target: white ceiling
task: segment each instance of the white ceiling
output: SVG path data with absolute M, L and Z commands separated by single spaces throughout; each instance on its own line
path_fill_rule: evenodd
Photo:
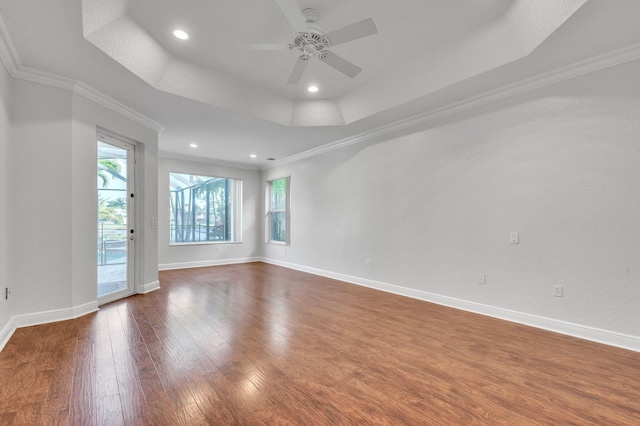
M 312 61 L 306 71 L 303 82 L 297 85 L 284 84 L 299 51 L 269 51 L 251 50 L 247 46 L 257 43 L 271 43 L 285 46 L 293 41 L 294 32 L 274 0 L 260 0 L 246 1 L 228 0 L 209 2 L 198 0 L 174 1 L 136 0 L 130 4 L 128 14 L 147 32 L 174 56 L 200 66 L 236 76 L 242 80 L 264 87 L 278 95 L 288 99 L 337 98 L 367 83 L 396 64 L 404 63 L 442 44 L 468 35 L 498 18 L 506 11 L 512 0 L 489 0 L 485 1 L 447 0 L 428 1 L 420 0 L 384 1 L 298 0 L 300 10 L 313 7 L 319 15 L 318 24 L 326 33 L 365 18 L 374 17 L 380 34 L 337 46 L 333 50 L 363 68 L 363 73 L 353 81 L 317 61 Z M 186 43 L 174 38 L 168 29 L 183 27 L 192 37 Z M 311 81 L 321 85 L 322 91 L 316 96 L 310 96 L 305 89 Z
M 80 0 L 57 2 L 0 0 L 0 13 L 23 70 L 35 70 L 81 82 L 157 122 L 166 128 L 160 136 L 160 149 L 165 152 L 240 164 L 244 167 L 263 167 L 269 164 L 267 157 L 286 159 L 331 144 L 359 139 L 396 127 L 409 117 L 426 116 L 512 84 L 546 76 L 553 71 L 584 67 L 585 60 L 606 57 L 608 52 L 628 51 L 632 54 L 615 56 L 630 59 L 640 41 L 640 2 L 633 0 L 430 0 L 298 0 L 299 9 L 313 7 L 319 14 L 318 24 L 326 33 L 371 16 L 379 33 L 331 48 L 336 53 L 364 69 L 354 80 L 317 61 L 309 64 L 299 85 L 284 84 L 298 54 L 291 51 L 258 51 L 246 47 L 252 43 L 292 43 L 293 30 L 275 0 L 180 0 Z M 190 33 L 190 40 L 180 42 L 170 34 L 177 26 Z M 315 96 L 306 92 L 306 86 L 313 82 L 321 88 Z M 188 147 L 191 142 L 199 143 L 197 151 Z

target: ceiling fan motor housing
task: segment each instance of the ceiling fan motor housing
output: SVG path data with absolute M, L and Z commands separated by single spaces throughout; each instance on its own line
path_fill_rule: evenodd
M 322 51 L 326 48 L 330 46 L 330 42 L 327 37 L 313 32 L 307 33 L 297 33 L 293 44 L 289 44 L 289 49 L 292 50 L 297 49 L 303 52 L 305 55 L 317 57 L 321 55 Z

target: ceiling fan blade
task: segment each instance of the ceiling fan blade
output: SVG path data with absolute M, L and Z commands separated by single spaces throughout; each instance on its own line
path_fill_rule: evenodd
M 297 0 L 275 0 L 278 5 L 285 16 L 287 20 L 295 32 L 308 32 L 308 27 L 306 21 L 300 10 Z
M 347 42 L 375 34 L 378 32 L 376 25 L 372 18 L 367 18 L 367 19 L 360 21 L 324 35 L 329 39 L 331 46 L 333 46 Z
M 305 56 L 306 55 L 301 55 L 297 60 L 287 80 L 287 84 L 297 84 L 299 81 L 309 61 L 309 57 Z
M 354 64 L 331 52 L 325 50 L 319 58 L 324 62 L 330 66 L 351 78 L 353 78 L 360 73 L 362 69 Z

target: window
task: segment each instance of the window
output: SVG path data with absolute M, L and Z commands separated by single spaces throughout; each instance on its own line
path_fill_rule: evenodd
M 170 244 L 209 242 L 234 242 L 241 241 L 241 215 L 242 181 L 233 179 L 177 173 L 171 172 L 170 177 Z
M 268 231 L 267 242 L 285 243 L 289 243 L 290 239 L 289 232 L 289 189 L 290 177 L 286 177 L 268 181 L 268 192 L 267 196 L 268 202 L 267 227 Z

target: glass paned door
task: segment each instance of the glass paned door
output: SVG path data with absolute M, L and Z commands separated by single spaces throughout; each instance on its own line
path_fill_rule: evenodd
M 98 209 L 97 261 L 98 269 L 98 300 L 100 304 L 106 303 L 130 295 L 133 291 L 133 259 L 135 236 L 133 224 L 133 189 L 134 145 L 110 139 L 110 143 L 98 141 L 97 179 Z

